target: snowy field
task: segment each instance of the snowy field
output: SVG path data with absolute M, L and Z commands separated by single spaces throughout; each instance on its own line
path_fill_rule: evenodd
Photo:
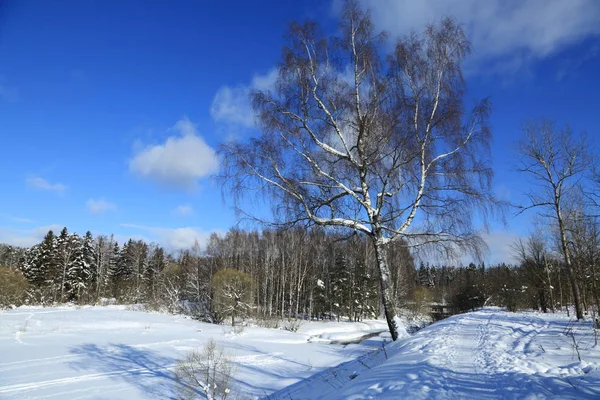
M 331 341 L 348 341 L 387 329 L 384 321 L 368 321 L 364 323 L 304 322 L 297 332 L 262 328 L 245 328 L 241 334 L 233 334 L 230 327 L 202 323 L 179 316 L 128 310 L 124 307 L 63 307 L 59 308 L 20 308 L 0 313 L 0 399 L 169 399 L 178 396 L 176 380 L 172 371 L 176 361 L 190 351 L 201 348 L 212 338 L 223 347 L 237 365 L 235 377 L 236 385 L 232 398 L 261 398 L 329 367 L 352 360 L 379 346 L 382 339 L 372 339 L 359 344 L 342 345 L 330 344 Z
M 172 370 L 177 360 L 189 351 L 200 348 L 212 338 L 228 352 L 237 365 L 235 377 L 236 386 L 232 398 L 304 399 L 540 399 L 600 399 L 600 349 L 594 346 L 594 337 L 589 322 L 576 323 L 563 314 L 509 313 L 492 309 L 451 317 L 409 336 L 403 331 L 403 339 L 382 347 L 386 334 L 372 337 L 357 344 L 332 344 L 332 342 L 348 342 L 386 329 L 384 321 L 369 321 L 365 323 L 303 323 L 298 332 L 248 327 L 240 334 L 231 333 L 230 328 L 197 322 L 184 317 L 128 310 L 122 307 L 66 307 L 62 308 L 21 308 L 0 313 L 0 399 L 177 399 L 177 384 Z

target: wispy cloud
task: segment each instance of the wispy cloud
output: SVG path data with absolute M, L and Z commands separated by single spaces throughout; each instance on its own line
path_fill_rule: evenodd
M 0 228 L 0 243 L 5 243 L 13 246 L 26 247 L 30 247 L 41 242 L 43 238 L 49 230 L 53 230 L 55 233 L 59 232 L 62 228 L 60 225 L 54 224 L 52 225 L 41 226 L 32 229 L 24 230 L 5 228 Z
M 216 153 L 204 140 L 199 134 L 194 124 L 188 118 L 183 118 L 170 130 L 176 133 L 172 136 L 169 136 L 163 144 L 146 146 L 129 160 L 129 170 L 136 175 L 156 182 L 166 187 L 181 189 L 192 189 L 196 187 L 198 180 L 218 171 L 218 161 Z
M 266 91 L 273 87 L 277 78 L 278 70 L 274 68 L 263 75 L 255 75 L 252 79 L 250 84 L 234 86 L 225 85 L 219 88 L 213 99 L 210 111 L 212 117 L 216 122 L 223 123 L 231 127 L 252 128 L 255 126 L 255 118 L 250 99 L 250 95 L 252 91 L 257 90 Z
M 504 230 L 496 230 L 484 235 L 484 239 L 488 245 L 489 253 L 485 258 L 488 265 L 498 264 L 499 263 L 504 262 L 509 264 L 517 261 L 512 247 L 520 237 L 520 236 L 512 232 Z
M 570 76 L 576 76 L 580 68 L 589 61 L 599 56 L 600 54 L 600 43 L 594 43 L 582 56 L 580 53 L 577 57 L 567 58 L 563 59 L 560 67 L 556 74 L 556 80 L 559 82 Z
M 194 214 L 194 210 L 192 206 L 188 204 L 184 204 L 186 205 L 180 205 L 173 209 L 173 214 L 181 216 L 186 216 Z
M 66 185 L 59 183 L 51 183 L 45 179 L 40 177 L 31 177 L 27 178 L 26 182 L 29 187 L 42 190 L 54 191 L 58 193 L 64 193 L 68 187 Z
M 210 236 L 214 232 L 206 231 L 196 227 L 166 228 L 156 227 L 134 224 L 121 224 L 121 227 L 144 231 L 150 235 L 152 240 L 155 240 L 167 248 L 175 251 L 189 249 L 193 247 L 195 243 L 198 243 L 201 248 L 205 248 L 206 245 Z
M 421 30 L 425 24 L 439 20 L 442 16 L 454 16 L 465 28 L 473 47 L 472 59 L 476 66 L 472 69 L 475 73 L 479 73 L 484 69 L 476 67 L 482 63 L 499 72 L 505 71 L 515 72 L 526 66 L 531 61 L 549 56 L 572 44 L 591 36 L 600 34 L 600 2 L 593 0 L 486 0 L 423 0 L 419 1 L 405 0 L 360 0 L 362 4 L 371 10 L 376 27 L 389 31 L 392 38 L 408 33 L 413 29 Z M 340 10 L 341 1 L 334 1 L 334 9 Z
M 117 209 L 116 204 L 108 201 L 104 198 L 95 199 L 91 198 L 85 203 L 89 212 L 93 214 L 99 214 L 104 213 L 108 211 L 113 211 Z
M 25 223 L 27 224 L 36 222 L 33 220 L 28 218 L 24 218 L 16 216 L 10 214 L 2 213 L 0 216 L 1 217 L 5 219 L 9 220 L 13 222 L 21 223 Z

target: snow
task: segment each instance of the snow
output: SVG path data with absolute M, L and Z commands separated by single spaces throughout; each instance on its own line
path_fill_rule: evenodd
M 177 385 L 173 370 L 176 361 L 190 351 L 202 348 L 211 338 L 224 348 L 236 364 L 235 384 L 232 388 L 232 398 L 305 399 L 536 399 L 600 399 L 600 347 L 596 346 L 590 322 L 576 322 L 564 314 L 512 313 L 492 308 L 448 318 L 421 330 L 411 336 L 406 333 L 406 320 L 398 319 L 402 339 L 390 344 L 386 321 L 342 322 L 303 322 L 297 332 L 248 326 L 240 333 L 230 327 L 201 323 L 182 316 L 143 312 L 120 306 L 101 307 L 62 307 L 46 308 L 24 307 L 0 313 L 0 399 L 154 399 L 177 398 Z M 366 338 L 359 344 L 330 344 L 354 342 Z
M 589 322 L 575 322 L 563 314 L 509 313 L 494 308 L 480 311 L 451 317 L 428 327 L 407 338 L 390 344 L 384 349 L 362 356 L 356 360 L 325 371 L 270 396 L 270 400 L 292 398 L 296 400 L 321 398 L 337 400 L 346 399 L 512 399 L 600 399 L 600 348 L 594 345 L 593 330 Z M 581 357 L 580 362 L 573 346 L 573 336 L 578 345 Z
M 368 321 L 359 323 L 339 322 L 302 322 L 297 332 L 253 327 L 247 327 L 238 334 L 230 327 L 198 322 L 182 316 L 136 311 L 136 307 L 109 306 L 105 307 L 59 307 L 49 308 L 23 307 L 0 313 L 0 399 L 154 399 L 177 398 L 176 380 L 172 371 L 177 361 L 190 351 L 202 348 L 210 339 L 214 339 L 231 357 L 237 366 L 233 394 L 243 394 L 244 398 L 259 398 L 305 379 L 332 366 L 352 360 L 373 350 L 377 345 L 372 341 L 344 346 L 328 344 L 334 339 L 344 338 L 352 340 L 388 329 L 384 321 Z M 322 343 L 312 339 L 321 338 Z

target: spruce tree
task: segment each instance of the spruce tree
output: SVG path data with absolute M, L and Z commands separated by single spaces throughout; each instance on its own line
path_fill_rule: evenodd
M 41 247 L 39 244 L 33 246 L 27 251 L 24 264 L 23 263 L 22 270 L 23 274 L 28 281 L 32 284 L 38 284 L 43 283 L 44 279 L 42 272 L 40 268 L 41 262 Z
M 67 277 L 66 282 L 67 292 L 71 300 L 80 300 L 86 289 L 89 278 L 89 270 L 87 270 L 85 263 L 83 251 L 83 241 L 76 233 L 69 235 L 69 244 L 71 255 L 67 268 Z
M 83 239 L 82 250 L 84 268 L 86 271 L 87 278 L 87 282 L 90 288 L 96 282 L 97 276 L 97 264 L 96 249 L 94 245 L 93 237 L 90 231 L 87 231 Z
M 40 246 L 40 258 L 42 274 L 41 279 L 45 283 L 51 286 L 53 285 L 57 277 L 58 273 L 57 266 L 58 268 L 57 257 L 57 238 L 51 229 L 45 236 Z M 39 283 L 41 286 L 42 282 Z
M 114 280 L 114 279 L 118 274 L 118 264 L 120 256 L 120 247 L 118 243 L 119 242 L 115 242 L 110 257 L 108 264 L 108 270 L 106 275 L 107 279 L 106 284 L 109 284 L 109 282 Z

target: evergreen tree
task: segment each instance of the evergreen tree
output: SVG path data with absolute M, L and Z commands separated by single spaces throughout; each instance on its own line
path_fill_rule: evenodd
M 359 261 L 355 264 L 353 284 L 352 288 L 354 307 L 354 320 L 357 321 L 365 317 L 375 317 L 375 309 L 372 304 L 377 301 L 377 280 L 367 269 L 365 264 Z
M 123 281 L 129 280 L 132 278 L 134 270 L 133 269 L 134 260 L 133 255 L 134 248 L 134 243 L 132 239 L 124 244 L 119 254 L 119 257 L 117 261 L 115 274 L 114 276 L 116 280 Z
M 44 277 L 40 267 L 41 265 L 41 245 L 34 245 L 27 251 L 24 264 L 23 263 L 22 270 L 23 274 L 29 283 L 36 284 L 43 283 Z
M 72 246 L 70 246 L 70 240 L 67 228 L 64 227 L 58 237 L 56 242 L 57 272 L 54 278 L 53 283 L 54 288 L 53 289 L 54 294 L 53 296 L 54 302 L 59 301 L 63 301 L 65 297 L 67 277 L 67 273 L 72 255 Z
M 45 236 L 40 246 L 41 270 L 42 275 L 41 278 L 43 281 L 51 286 L 54 282 L 58 274 L 57 251 L 57 238 L 51 229 Z M 41 285 L 42 282 L 38 283 Z
M 93 237 L 90 231 L 87 231 L 83 239 L 82 248 L 82 252 L 84 267 L 86 271 L 87 279 L 90 289 L 96 281 L 97 277 L 97 258 L 96 249 L 94 243 Z
M 118 266 L 120 255 L 120 247 L 118 243 L 119 242 L 115 242 L 110 257 L 108 264 L 108 270 L 106 276 L 106 280 L 105 284 L 107 285 L 114 280 L 117 275 L 118 277 Z
M 67 269 L 67 276 L 66 283 L 67 291 L 70 299 L 79 300 L 86 291 L 90 276 L 90 272 L 87 268 L 84 257 L 83 246 L 83 241 L 75 232 L 69 236 L 69 241 L 68 245 L 70 249 L 71 255 Z
M 339 253 L 335 260 L 334 267 L 330 272 L 331 291 L 332 309 L 336 312 L 338 321 L 339 321 L 341 315 L 348 315 L 350 291 L 352 289 L 351 280 L 351 275 L 348 268 L 346 259 L 343 254 Z

